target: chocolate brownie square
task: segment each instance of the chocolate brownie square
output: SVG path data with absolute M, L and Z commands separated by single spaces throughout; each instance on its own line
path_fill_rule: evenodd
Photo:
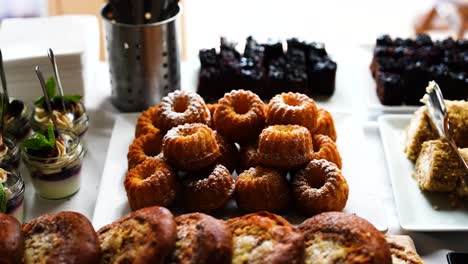
M 399 74 L 383 72 L 379 72 L 376 79 L 377 87 L 377 94 L 379 99 L 382 104 L 387 105 L 400 105 L 403 103 L 404 95 L 404 81 Z

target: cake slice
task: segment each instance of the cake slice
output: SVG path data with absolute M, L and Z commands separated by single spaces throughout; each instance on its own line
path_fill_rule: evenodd
M 424 141 L 435 139 L 437 136 L 436 132 L 432 129 L 428 115 L 426 107 L 423 106 L 416 111 L 411 119 L 411 120 L 406 132 L 406 139 L 405 146 L 404 150 L 407 156 L 411 161 L 415 162 L 418 157 L 422 145 Z
M 417 159 L 415 168 L 416 170 L 415 177 L 421 189 L 426 191 L 443 192 L 449 192 L 454 190 L 459 179 L 464 175 L 464 171 L 456 153 L 452 149 L 448 143 L 441 140 L 431 140 L 423 143 L 421 151 Z
M 457 197 L 461 199 L 468 200 L 468 182 L 465 181 L 465 177 L 461 177 L 458 182 L 455 191 L 456 198 Z M 463 148 L 465 149 L 460 149 L 458 150 L 464 159 L 464 160 L 468 162 L 468 148 Z M 460 165 L 463 166 L 463 164 Z
M 409 236 L 399 235 L 387 235 L 386 238 L 387 242 L 390 247 L 390 251 L 392 256 L 392 264 L 424 264 L 417 252 L 413 240 Z

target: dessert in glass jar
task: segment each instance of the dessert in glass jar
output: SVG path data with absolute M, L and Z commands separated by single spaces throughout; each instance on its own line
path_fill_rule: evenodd
M 24 103 L 20 100 L 16 99 L 11 99 L 8 106 L 6 114 L 4 118 L 4 125 L 6 129 L 7 134 L 11 135 L 17 140 L 21 140 L 30 134 L 31 130 L 30 120 L 31 118 L 32 112 L 31 108 Z
M 9 172 L 5 170 L 0 168 L 0 213 L 5 213 L 10 215 L 16 218 L 19 222 L 23 223 L 24 213 L 24 196 L 25 186 L 22 177 L 17 173 Z
M 88 128 L 89 124 L 89 119 L 84 106 L 81 101 L 82 97 L 79 95 L 63 95 L 65 96 L 55 95 L 55 83 L 54 78 L 50 77 L 46 84 L 47 93 L 50 99 L 53 114 L 56 121 L 56 126 L 59 131 L 71 131 L 80 137 L 84 135 Z M 32 117 L 31 124 L 34 131 L 45 132 L 48 126 L 52 124 L 50 117 L 45 104 L 46 104 L 43 95 L 35 101 L 34 105 L 35 105 Z
M 22 144 L 22 158 L 31 175 L 31 179 L 37 193 L 42 197 L 48 199 L 60 199 L 65 198 L 74 194 L 79 190 L 81 181 L 81 168 L 84 155 L 84 149 L 80 142 L 80 138 L 71 131 L 61 131 L 59 135 L 50 124 L 45 135 L 37 132 L 31 137 L 25 140 Z
M 20 160 L 20 149 L 13 138 L 4 137 L 3 140 L 3 144 L 0 145 L 0 167 L 9 171 L 15 171 L 18 169 Z

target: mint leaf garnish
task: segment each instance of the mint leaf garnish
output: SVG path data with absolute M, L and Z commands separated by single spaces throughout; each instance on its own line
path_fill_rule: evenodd
M 24 140 L 22 144 L 24 148 L 37 151 L 46 151 L 54 149 L 56 143 L 54 130 L 52 126 L 53 125 L 49 125 L 47 129 L 47 137 L 39 132 L 35 132 L 35 134 L 31 137 L 25 140 Z
M 50 77 L 47 81 L 46 84 L 46 88 L 47 94 L 49 98 L 53 98 L 55 96 L 56 84 L 54 77 Z
M 64 94 L 63 99 L 70 101 L 79 102 L 82 98 L 82 96 L 80 95 L 65 95 Z M 58 98 L 61 96 L 56 96 L 56 98 Z
M 0 183 L 0 213 L 6 213 L 7 201 L 7 196 L 5 190 L 3 189 L 3 185 L 4 184 Z
M 50 76 L 46 83 L 46 90 L 47 94 L 51 99 L 55 96 L 56 88 L 56 84 L 55 80 L 53 76 Z M 34 101 L 34 105 L 39 106 L 41 106 L 44 102 L 45 99 L 44 96 L 40 96 Z

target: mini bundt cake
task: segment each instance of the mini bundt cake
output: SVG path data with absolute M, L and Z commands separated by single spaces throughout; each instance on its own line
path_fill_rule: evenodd
M 314 134 L 318 134 L 325 135 L 329 137 L 334 141 L 336 142 L 337 138 L 337 135 L 334 123 L 334 120 L 332 116 L 329 112 L 324 109 L 318 109 L 317 127 L 314 133 Z
M 284 93 L 277 95 L 271 99 L 267 107 L 267 125 L 287 124 L 300 125 L 306 127 L 312 133 L 316 130 L 317 124 L 318 111 L 314 100 L 303 94 L 290 92 L 288 93 Z
M 223 207 L 228 201 L 234 193 L 235 187 L 234 181 L 231 174 L 227 168 L 219 164 L 211 168 L 202 170 L 187 176 L 184 180 L 184 188 L 183 190 L 185 205 L 189 211 L 195 211 L 210 212 Z
M 251 168 L 238 175 L 235 181 L 236 190 L 235 195 L 238 208 L 249 212 L 266 211 L 278 211 L 286 207 L 290 199 L 290 193 L 288 183 L 285 176 L 276 170 L 262 167 L 254 167 L 256 168 Z
M 353 214 L 349 214 L 338 212 L 329 212 L 319 214 L 303 222 L 299 227 L 304 235 L 305 241 L 305 264 L 324 263 L 356 263 L 379 264 L 391 264 L 392 260 L 389 248 L 383 235 L 369 222 Z
M 100 254 L 98 237 L 92 225 L 86 217 L 79 213 L 73 212 L 63 212 L 59 213 L 43 215 L 22 226 L 22 232 L 24 236 L 24 245 L 25 249 L 24 256 L 24 263 L 29 264 L 46 263 L 50 264 L 75 263 L 85 263 L 96 264 L 100 263 Z
M 164 132 L 168 132 L 171 128 L 188 123 L 200 123 L 210 125 L 211 123 L 211 117 L 210 112 L 202 97 L 195 93 L 183 90 L 177 90 L 164 97 L 160 103 L 161 111 L 157 121 L 158 127 Z
M 218 105 L 217 103 L 213 104 L 206 104 L 210 112 L 211 118 L 211 122 L 209 126 L 213 129 L 215 129 L 214 126 L 214 114 L 216 109 Z
M 324 159 L 334 163 L 340 170 L 342 167 L 342 160 L 335 143 L 331 138 L 325 135 L 318 134 L 313 136 L 313 142 L 314 152 L 312 155 L 312 159 Z
M 149 133 L 144 135 L 138 136 L 140 137 L 134 139 L 132 143 L 129 147 L 129 150 L 127 155 L 128 163 L 128 168 L 130 169 L 143 162 L 146 158 L 156 156 L 161 152 L 162 146 L 162 137 L 159 131 L 155 133 Z
M 212 129 L 205 125 L 198 123 L 188 124 L 180 125 L 169 130 L 163 139 L 163 153 L 169 162 L 179 169 L 189 171 L 198 170 L 207 167 L 215 161 L 221 156 L 220 149 L 216 140 L 215 134 Z
M 284 263 L 299 264 L 304 262 L 304 238 L 299 229 L 291 225 L 290 223 L 280 216 L 265 211 L 246 215 L 228 220 L 227 223 L 232 232 L 233 238 L 233 257 L 232 264 L 257 263 Z
M 214 131 L 215 133 L 216 140 L 218 144 L 220 151 L 221 154 L 216 163 L 219 163 L 225 166 L 231 173 L 238 167 L 239 161 L 239 152 L 234 142 L 227 141 L 221 134 Z
M 179 188 L 179 184 L 177 176 L 173 170 L 161 155 L 153 158 L 149 158 L 129 171 L 125 178 L 124 185 L 131 210 L 136 210 L 144 207 L 156 205 L 163 206 L 169 206 L 175 199 Z
M 241 90 L 235 90 L 227 93 L 220 99 L 214 115 L 214 122 L 216 130 L 230 140 L 237 142 L 248 142 L 256 139 L 258 135 L 264 127 L 265 123 L 265 106 L 262 100 L 255 94 L 249 91 Z
M 177 235 L 176 224 L 173 216 L 170 211 L 162 207 L 154 206 L 135 211 L 120 219 L 108 225 L 101 228 L 98 233 L 101 251 L 101 264 L 147 263 L 164 263 L 173 249 L 176 242 Z M 79 262 L 83 264 L 88 262 Z
M 135 137 L 137 138 L 141 136 L 142 135 L 150 133 L 159 133 L 160 131 L 158 127 L 157 126 L 157 122 L 159 114 L 161 109 L 159 105 L 155 106 L 153 106 L 142 112 L 137 121 L 136 127 L 135 130 Z
M 23 228 L 16 218 L 7 214 L 0 213 L 0 263 L 5 264 L 13 264 L 22 263 L 23 256 L 24 252 L 24 240 L 23 235 L 21 229 Z
M 305 215 L 312 215 L 329 211 L 341 211 L 345 206 L 348 198 L 349 188 L 347 183 L 340 170 L 334 164 L 322 159 L 323 160 L 313 160 L 308 163 L 306 167 L 298 171 L 295 176 L 292 183 L 292 189 L 294 198 L 296 201 L 296 205 Z
M 255 167 L 260 165 L 257 151 L 258 145 L 256 144 L 245 144 L 240 147 L 240 162 L 238 170 L 238 174 L 252 167 Z
M 259 137 L 258 148 L 258 155 L 260 163 L 265 166 L 281 169 L 291 169 L 299 167 L 310 161 L 313 151 L 312 137 L 309 131 L 305 127 L 297 125 L 274 125 L 266 128 L 262 131 Z
M 178 216 L 175 219 L 177 226 L 177 239 L 175 248 L 166 263 L 177 264 L 188 264 L 209 263 L 230 264 L 232 259 L 232 235 L 230 230 L 226 223 L 211 216 L 201 213 L 191 213 Z

